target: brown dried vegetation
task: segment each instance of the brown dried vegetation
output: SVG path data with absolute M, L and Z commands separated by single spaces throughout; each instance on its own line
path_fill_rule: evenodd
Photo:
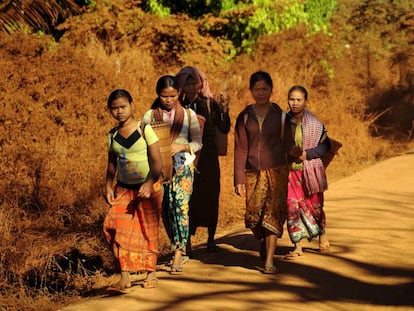
M 106 110 L 106 97 L 115 88 L 127 88 L 135 99 L 137 119 L 148 109 L 155 95 L 155 82 L 160 75 L 178 72 L 180 66 L 188 64 L 200 67 L 207 74 L 213 91 L 227 91 L 231 98 L 231 118 L 234 122 L 239 111 L 251 101 L 248 89 L 248 77 L 257 69 L 267 70 L 273 77 L 275 86 L 273 99 L 285 109 L 287 92 L 292 84 L 302 84 L 308 88 L 310 95 L 310 107 L 325 123 L 330 135 L 344 144 L 339 156 L 331 164 L 327 174 L 332 181 L 405 149 L 414 114 L 413 99 L 414 15 L 401 11 L 396 12 L 392 3 L 383 2 L 380 8 L 370 0 L 359 6 L 352 2 L 341 4 L 333 20 L 332 35 L 308 35 L 301 27 L 275 35 L 263 37 L 257 43 L 254 56 L 241 55 L 230 62 L 225 61 L 225 52 L 229 43 L 212 37 L 203 30 L 202 21 L 194 21 L 185 16 L 161 19 L 143 12 L 136 5 L 137 1 L 111 1 L 111 5 L 97 4 L 93 10 L 67 19 L 55 28 L 63 34 L 57 43 L 52 35 L 37 35 L 18 32 L 0 35 L 0 173 L 3 177 L 0 181 L 0 305 L 5 309 L 48 310 L 51 301 L 59 301 L 65 289 L 65 298 L 87 293 L 114 270 L 114 262 L 101 234 L 102 220 L 107 208 L 101 195 L 106 165 L 106 132 L 115 124 Z M 233 146 L 230 142 L 228 156 L 221 161 L 222 187 L 219 232 L 243 223 L 243 200 L 233 194 L 232 168 Z M 162 253 L 169 251 L 166 236 L 161 230 Z M 205 236 L 201 229 L 195 241 L 204 242 Z M 232 130 L 228 139 L 234 140 Z

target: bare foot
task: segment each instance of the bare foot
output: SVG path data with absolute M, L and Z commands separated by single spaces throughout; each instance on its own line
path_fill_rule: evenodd
M 321 253 L 328 252 L 329 252 L 330 244 L 328 239 L 325 233 L 319 236 L 319 250 Z

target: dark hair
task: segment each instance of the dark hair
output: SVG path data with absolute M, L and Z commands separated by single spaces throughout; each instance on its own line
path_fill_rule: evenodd
M 162 107 L 162 104 L 159 98 L 159 96 L 162 90 L 170 87 L 175 89 L 179 91 L 178 83 L 176 77 L 172 75 L 165 75 L 161 77 L 157 80 L 156 87 L 156 92 L 158 96 L 154 101 L 152 105 L 151 104 L 151 109 L 155 109 L 159 107 Z
M 123 97 L 127 99 L 129 103 L 133 103 L 133 99 L 129 92 L 123 89 L 117 89 L 113 91 L 112 91 L 108 98 L 107 103 L 107 107 L 110 108 L 113 101 L 114 101 L 119 98 Z
M 176 79 L 175 76 L 171 75 L 166 75 L 159 78 L 156 85 L 156 91 L 157 95 L 160 95 L 161 91 L 165 88 L 171 87 L 177 90 L 179 90 L 178 84 Z
M 269 73 L 262 71 L 258 71 L 254 73 L 253 73 L 250 78 L 249 89 L 252 90 L 255 84 L 260 81 L 263 81 L 273 89 L 273 82 Z
M 308 92 L 307 92 L 306 88 L 300 85 L 295 85 L 291 87 L 288 92 L 288 98 L 289 98 L 292 92 L 295 91 L 299 91 L 304 95 L 304 99 L 307 100 L 308 96 Z

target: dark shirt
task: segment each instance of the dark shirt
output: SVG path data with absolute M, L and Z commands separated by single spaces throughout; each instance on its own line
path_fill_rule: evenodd
M 228 112 L 223 112 L 220 107 L 218 103 L 213 99 L 208 99 L 204 97 L 198 96 L 192 103 L 187 99 L 184 100 L 183 105 L 186 108 L 190 108 L 194 110 L 197 114 L 203 116 L 206 120 L 204 126 L 202 141 L 203 145 L 202 151 L 210 150 L 217 153 L 217 147 L 215 141 L 216 129 L 217 129 L 224 134 L 228 133 L 230 129 L 230 120 Z
M 234 174 L 234 185 L 245 184 L 245 170 L 261 170 L 281 166 L 287 164 L 287 154 L 295 144 L 292 136 L 290 118 L 287 114 L 284 126 L 283 140 L 281 136 L 282 132 L 281 122 L 282 110 L 277 104 L 272 104 L 269 109 L 263 121 L 262 128 L 260 130 L 258 121 L 251 105 L 245 108 L 237 117 L 235 128 Z

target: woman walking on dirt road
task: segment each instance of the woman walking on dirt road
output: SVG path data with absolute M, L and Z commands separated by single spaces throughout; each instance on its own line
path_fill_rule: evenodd
M 302 150 L 299 159 L 291 164 L 289 175 L 288 192 L 288 199 L 287 203 L 288 209 L 287 227 L 291 241 L 295 245 L 294 250 L 288 253 L 284 259 L 293 260 L 303 256 L 303 251 L 300 242 L 303 238 L 311 240 L 319 235 L 319 248 L 320 252 L 325 252 L 329 250 L 329 242 L 325 233 L 326 219 L 323 209 L 324 197 L 323 193 L 327 188 L 327 180 L 324 167 L 321 158 L 330 148 L 330 142 L 324 125 L 306 108 L 308 93 L 304 87 L 299 85 L 295 85 L 288 91 L 288 101 L 290 109 L 289 114 L 292 118 L 292 133 L 297 147 Z
M 121 291 L 131 286 L 129 272 L 148 272 L 142 287 L 147 288 L 155 287 L 159 284 L 155 274 L 158 252 L 159 228 L 162 194 L 159 177 L 162 166 L 161 154 L 158 139 L 150 125 L 144 126 L 141 122 L 137 122 L 133 116 L 133 101 L 131 95 L 125 90 L 114 90 L 108 98 L 108 108 L 113 118 L 118 121 L 118 126 L 112 129 L 108 135 L 108 161 L 106 177 L 106 191 L 105 198 L 110 207 L 104 221 L 103 229 L 105 236 L 117 259 L 121 270 L 121 279 L 108 289 L 112 290 Z
M 173 174 L 170 182 L 164 184 L 164 195 L 162 205 L 162 214 L 165 228 L 171 242 L 171 247 L 174 252 L 174 256 L 171 267 L 171 273 L 178 273 L 183 271 L 183 262 L 182 257 L 185 253 L 189 234 L 189 219 L 188 215 L 189 203 L 193 187 L 194 165 L 195 153 L 201 149 L 202 145 L 200 126 L 196 115 L 194 111 L 190 109 L 184 109 L 179 101 L 179 89 L 176 78 L 173 76 L 167 75 L 162 77 L 157 81 L 156 92 L 158 96 L 153 104 L 151 109 L 145 113 L 143 120 L 145 123 L 158 122 L 165 122 L 170 124 L 170 131 L 171 153 L 173 168 Z
M 264 262 L 264 273 L 276 273 L 276 268 L 273 262 L 273 258 L 278 238 L 282 236 L 284 223 L 286 219 L 286 206 L 288 175 L 288 166 L 287 157 L 294 145 L 290 129 L 290 120 L 277 104 L 270 102 L 273 86 L 272 80 L 268 72 L 258 71 L 250 76 L 250 90 L 255 101 L 253 104 L 249 105 L 238 115 L 235 128 L 234 175 L 235 191 L 237 195 L 246 196 L 245 226 L 253 231 L 254 236 L 262 241 L 260 252 L 261 258 Z
M 196 233 L 197 227 L 208 227 L 207 251 L 214 252 L 219 250 L 215 243 L 215 236 L 218 219 L 219 198 L 220 190 L 220 178 L 219 155 L 216 137 L 218 135 L 227 135 L 230 129 L 229 106 L 229 98 L 227 94 L 221 93 L 217 100 L 214 99 L 204 74 L 194 67 L 186 66 L 180 70 L 176 76 L 179 86 L 182 91 L 183 102 L 184 107 L 193 109 L 197 114 L 205 117 L 202 139 L 203 146 L 200 152 L 197 164 L 197 170 L 194 177 L 193 191 L 190 202 L 189 218 L 190 224 L 190 235 L 188 242 L 187 253 L 190 254 L 191 250 L 190 237 Z

